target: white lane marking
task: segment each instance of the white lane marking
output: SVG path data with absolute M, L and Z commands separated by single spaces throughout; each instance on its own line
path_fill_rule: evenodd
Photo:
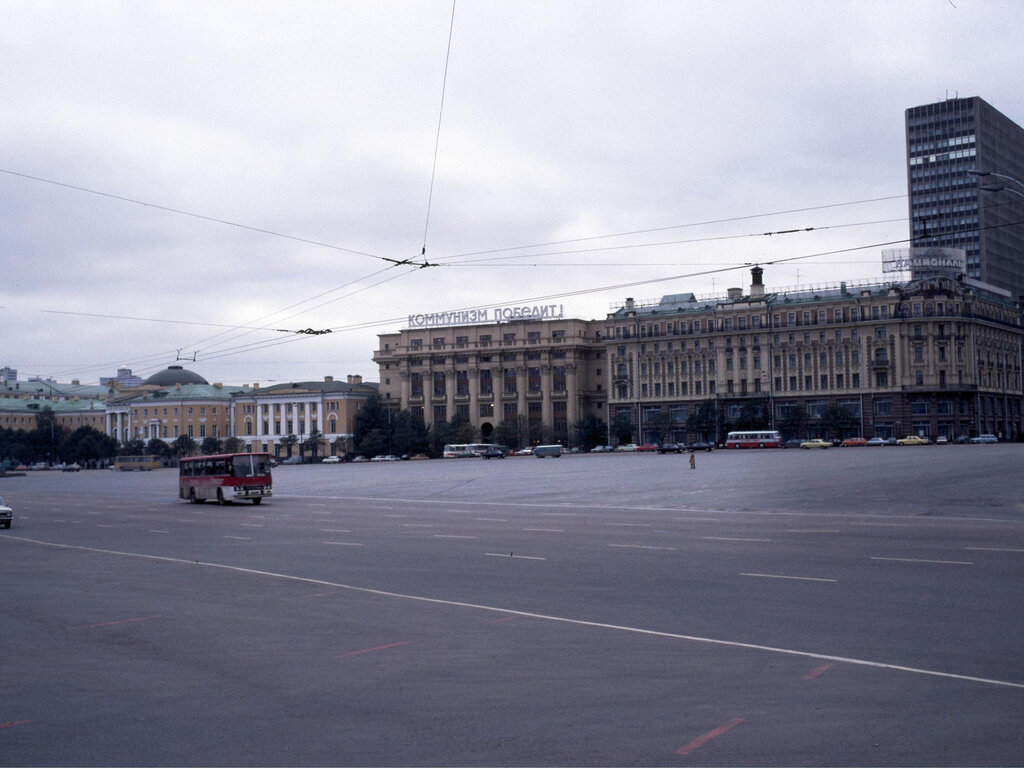
M 954 561 L 927 559 L 907 558 L 885 557 L 871 557 L 870 559 L 878 561 L 917 563 L 945 564 L 956 565 L 973 565 L 973 562 L 965 561 Z
M 784 533 L 796 533 L 819 534 L 838 534 L 841 532 L 837 529 L 785 529 Z
M 428 524 L 406 523 L 402 523 L 401 526 L 404 527 L 434 527 L 434 524 Z
M 547 528 L 531 527 L 525 527 L 521 529 L 522 531 L 537 532 L 564 532 L 564 529 Z
M 252 540 L 248 537 L 236 536 L 230 535 L 223 535 L 222 538 L 238 540 Z
M 360 547 L 365 545 L 362 543 L 344 542 L 334 541 L 323 541 L 322 544 L 341 546 L 345 546 Z
M 476 539 L 476 536 L 466 535 L 451 535 L 439 534 L 435 534 L 432 536 L 436 538 L 453 539 Z
M 707 536 L 701 538 L 705 540 L 718 541 L 753 542 L 769 543 L 771 539 L 755 538 L 721 537 Z
M 604 629 L 652 637 L 657 637 L 806 658 L 968 682 L 1024 690 L 1024 682 L 1018 682 L 979 677 L 820 653 L 668 632 L 530 612 L 513 609 L 392 592 L 317 579 L 223 564 L 57 543 L 5 535 L 0 538 L 0 543 L 16 541 L 61 549 L 92 552 L 109 555 L 176 563 L 192 567 L 199 566 L 346 590 L 396 599 L 486 611 L 512 616 L 520 616 L 570 625 Z M 489 556 L 522 559 L 528 558 L 494 553 L 484 553 Z
M 148 532 L 159 534 L 168 534 L 171 533 L 167 530 L 162 530 L 150 529 L 150 531 Z
M 837 583 L 838 580 L 834 579 L 795 576 L 771 574 L 751 573 L 740 573 L 741 576 L 752 577 L 778 579 L 796 580 L 818 582 Z
M 1018 553 L 1024 553 L 1024 549 L 1016 548 L 981 547 L 967 547 L 966 550 L 971 551 L 1003 552 Z
M 610 526 L 629 527 L 651 527 L 651 524 L 637 523 L 616 523 L 607 523 L 606 525 Z
M 494 518 L 488 518 L 478 517 L 472 519 L 475 521 L 502 522 L 508 522 L 508 519 Z
M 548 512 L 540 514 L 543 516 L 562 517 L 572 517 L 577 516 L 578 513 L 555 513 Z
M 494 553 L 486 552 L 484 556 L 496 557 L 500 557 L 512 559 L 535 560 L 540 561 L 544 561 L 548 558 L 541 557 L 518 555 L 511 553 L 507 555 L 503 553 Z
M 631 548 L 649 550 L 655 550 L 676 551 L 676 548 L 672 547 L 656 546 L 640 545 L 618 544 L 608 544 L 609 547 L 624 548 Z
M 256 528 L 260 528 L 264 527 L 263 524 L 245 523 L 240 523 L 240 527 Z

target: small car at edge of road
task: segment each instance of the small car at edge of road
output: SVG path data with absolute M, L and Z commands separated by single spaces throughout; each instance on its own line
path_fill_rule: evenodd
M 13 511 L 11 507 L 5 504 L 2 498 L 0 498 L 0 526 L 6 529 L 10 529 L 13 519 Z
M 805 449 L 813 449 L 817 448 L 824 449 L 831 447 L 831 442 L 818 438 L 810 440 L 801 443 L 800 448 Z
M 897 445 L 903 446 L 922 445 L 928 445 L 929 443 L 928 439 L 917 435 L 909 435 L 897 440 Z

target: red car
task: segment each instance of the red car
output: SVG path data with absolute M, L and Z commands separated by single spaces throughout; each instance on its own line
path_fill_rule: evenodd
M 658 446 L 653 444 L 644 444 L 637 446 L 636 450 L 639 452 L 655 452 L 658 450 Z
M 867 440 L 862 437 L 850 437 L 842 441 L 841 446 L 846 447 L 855 447 L 864 446 L 867 444 Z

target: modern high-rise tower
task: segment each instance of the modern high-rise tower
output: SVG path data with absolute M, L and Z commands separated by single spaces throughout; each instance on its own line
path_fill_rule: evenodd
M 965 250 L 967 276 L 1009 291 L 1015 300 L 1024 301 L 1024 129 L 980 98 L 954 98 L 905 110 L 910 228 L 912 246 L 941 246 Z

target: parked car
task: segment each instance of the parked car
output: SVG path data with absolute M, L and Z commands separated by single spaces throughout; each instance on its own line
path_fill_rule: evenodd
M 917 435 L 909 435 L 897 440 L 897 444 L 902 446 L 921 445 L 925 445 L 929 444 L 928 439 Z
M 937 445 L 944 445 L 949 443 L 948 436 L 944 435 L 940 435 L 936 438 L 935 443 Z
M 631 443 L 618 446 L 617 451 L 622 452 L 633 452 L 637 451 L 638 447 L 636 444 Z
M 0 526 L 6 529 L 10 529 L 13 519 L 13 509 L 5 504 L 2 498 L 0 498 Z
M 865 446 L 868 442 L 865 438 L 861 437 L 851 437 L 845 439 L 841 442 L 841 446 L 846 447 L 858 447 Z
M 866 443 L 867 446 L 885 446 L 889 444 L 886 438 L 877 436 L 868 440 Z
M 529 447 L 526 447 L 514 452 L 514 455 L 521 456 L 526 456 L 533 455 L 533 449 Z
M 817 448 L 824 449 L 831 447 L 831 442 L 818 438 L 813 439 L 802 442 L 800 446 L 803 449 L 813 449 Z
M 784 441 L 782 444 L 782 448 L 799 448 L 804 441 L 804 440 L 798 438 L 794 438 Z
M 341 457 L 336 455 L 324 457 L 322 464 L 338 464 L 342 463 Z
M 683 447 L 678 444 L 674 443 L 664 443 L 657 447 L 658 453 L 682 453 Z
M 590 448 L 590 453 L 601 453 L 605 451 L 605 446 L 597 445 L 599 446 L 594 446 L 591 450 Z
M 692 452 L 701 451 L 710 452 L 714 446 L 709 442 L 701 440 L 690 444 L 689 449 Z
M 81 470 L 81 466 L 76 463 L 71 463 L 69 464 L 65 464 L 61 466 L 61 470 L 65 472 L 77 472 Z
M 998 439 L 995 435 L 991 434 L 984 434 L 977 436 L 970 439 L 970 444 L 975 444 L 998 443 Z
M 301 464 L 303 459 L 299 456 L 292 456 L 287 458 L 286 458 L 279 463 L 282 465 L 288 465 Z
M 481 454 L 482 458 L 486 459 L 495 458 L 503 459 L 508 453 L 508 448 L 501 446 L 495 446 L 485 450 Z
M 358 455 L 360 456 L 355 456 L 352 460 L 353 463 L 365 463 L 371 461 L 370 459 L 362 455 Z
M 658 446 L 654 444 L 641 444 L 636 447 L 637 452 L 655 452 L 658 450 Z

